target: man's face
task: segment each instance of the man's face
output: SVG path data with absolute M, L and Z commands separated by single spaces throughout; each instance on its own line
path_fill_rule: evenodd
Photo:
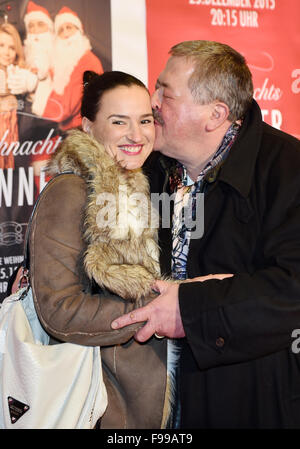
M 49 28 L 49 26 L 44 22 L 40 20 L 30 20 L 28 26 L 28 34 L 40 34 L 45 33 L 50 31 Z
M 188 81 L 194 70 L 194 64 L 192 60 L 188 60 L 184 57 L 171 57 L 168 61 L 165 68 L 158 78 L 156 90 L 152 96 L 152 106 L 154 110 L 156 136 L 154 148 L 166 155 L 176 159 L 185 165 L 192 158 L 196 156 L 195 150 L 198 146 L 205 129 L 206 121 L 211 112 L 210 105 L 201 105 L 196 103 L 192 95 L 188 85 Z
M 62 39 L 67 39 L 75 34 L 78 30 L 78 29 L 74 24 L 70 23 L 65 23 L 61 25 L 58 31 L 58 36 Z

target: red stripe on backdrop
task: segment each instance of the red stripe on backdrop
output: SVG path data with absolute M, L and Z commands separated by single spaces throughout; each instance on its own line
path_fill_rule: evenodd
M 299 30 L 300 2 L 296 0 L 156 0 L 146 0 L 147 14 L 148 72 L 150 91 L 153 91 L 156 79 L 166 62 L 169 49 L 178 42 L 186 40 L 202 39 L 219 41 L 230 45 L 245 56 L 253 75 L 255 91 L 255 97 L 262 109 L 265 121 L 274 126 L 300 138 L 300 35 Z

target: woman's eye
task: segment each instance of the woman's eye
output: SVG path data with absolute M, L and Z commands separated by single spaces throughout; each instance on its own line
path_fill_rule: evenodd
M 153 119 L 145 119 L 141 121 L 141 124 L 146 124 L 153 123 Z
M 118 125 L 122 125 L 125 123 L 123 121 L 117 120 L 115 121 L 114 121 L 111 123 Z

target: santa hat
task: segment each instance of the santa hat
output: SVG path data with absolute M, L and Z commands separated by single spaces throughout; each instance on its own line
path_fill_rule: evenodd
M 53 28 L 53 22 L 47 9 L 33 2 L 34 1 L 29 1 L 27 8 L 27 11 L 24 18 L 26 29 L 28 29 L 29 22 L 32 20 L 37 20 L 45 22 L 49 27 L 52 32 Z
M 83 33 L 83 29 L 82 24 L 77 14 L 69 8 L 64 6 L 56 15 L 54 25 L 56 35 L 57 34 L 60 27 L 62 25 L 65 23 L 71 23 L 77 27 Z

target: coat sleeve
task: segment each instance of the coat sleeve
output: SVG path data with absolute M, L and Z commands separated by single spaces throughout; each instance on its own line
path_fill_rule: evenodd
M 84 247 L 82 239 L 82 213 L 86 198 L 86 186 L 84 180 L 78 176 L 67 174 L 56 178 L 46 186 L 37 205 L 31 227 L 29 244 L 30 252 L 30 267 L 31 283 L 36 309 L 41 323 L 48 333 L 57 339 L 64 341 L 92 346 L 103 346 L 123 343 L 131 338 L 138 326 L 133 325 L 118 331 L 111 329 L 110 325 L 113 319 L 131 310 L 135 307 L 132 303 L 112 294 L 106 292 L 102 294 L 91 294 L 84 290 L 79 273 L 84 268 L 77 265 Z
M 266 203 L 261 217 L 261 233 L 256 240 L 260 242 L 259 250 L 263 262 L 250 273 L 246 272 L 234 273 L 234 277 L 221 280 L 211 280 L 201 283 L 197 282 L 180 285 L 179 294 L 180 309 L 187 340 L 200 369 L 205 369 L 220 365 L 244 362 L 283 350 L 292 351 L 293 331 L 300 328 L 300 234 L 299 229 L 300 219 L 299 158 L 299 150 L 297 146 L 294 158 L 287 152 L 282 152 L 280 158 L 272 168 L 272 176 L 267 176 L 264 197 L 261 191 L 259 201 Z M 224 262 L 234 255 L 222 254 Z M 219 257 L 219 256 L 207 254 L 203 257 Z M 224 231 L 223 239 L 227 239 Z

